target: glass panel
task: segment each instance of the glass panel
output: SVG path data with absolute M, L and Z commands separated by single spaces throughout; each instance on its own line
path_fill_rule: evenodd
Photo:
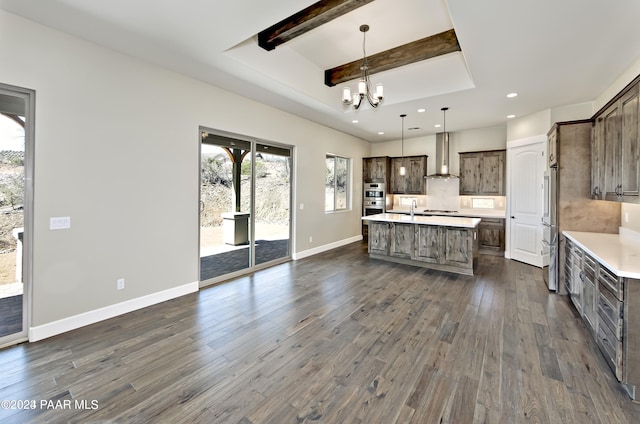
M 260 144 L 256 144 L 255 173 L 255 264 L 257 265 L 281 258 L 286 258 L 290 256 L 289 240 L 290 236 L 290 197 L 291 151 L 287 148 L 282 148 Z
M 349 208 L 349 189 L 348 185 L 349 181 L 349 159 L 341 157 L 336 157 L 335 173 L 336 183 L 336 210 L 345 209 Z
M 331 211 L 335 210 L 335 195 L 334 197 L 335 189 L 335 157 L 327 154 L 326 159 L 326 166 L 325 189 L 325 211 Z
M 200 277 L 202 281 L 245 269 L 250 267 L 250 261 L 251 159 L 251 143 L 210 134 L 203 132 L 201 150 L 200 237 Z
M 25 189 L 24 185 L 25 169 L 25 99 L 4 95 L 0 95 L 0 278 L 0 338 L 23 331 L 23 312 L 25 305 L 23 297 L 24 291 L 22 265 L 24 222 L 24 201 Z

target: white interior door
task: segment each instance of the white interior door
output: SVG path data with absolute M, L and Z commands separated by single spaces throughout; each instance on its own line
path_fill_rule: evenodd
M 543 266 L 542 231 L 541 221 L 543 212 L 544 145 L 544 136 L 540 141 L 522 145 L 516 145 L 508 148 L 509 199 L 509 244 L 508 249 L 510 258 L 536 266 Z

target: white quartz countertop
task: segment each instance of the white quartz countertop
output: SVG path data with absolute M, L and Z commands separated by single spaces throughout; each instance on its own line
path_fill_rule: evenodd
M 412 217 L 406 214 L 388 213 L 382 213 L 384 214 L 379 214 L 362 217 L 363 221 L 391 222 L 408 223 L 454 227 L 475 228 L 481 222 L 481 218 L 467 218 L 452 216 L 424 216 L 416 215 Z
M 640 279 L 640 243 L 636 238 L 628 237 L 618 234 L 614 234 L 568 231 L 563 231 L 563 234 L 570 239 L 603 264 L 618 276 L 636 279 Z
M 452 213 L 434 212 L 426 212 L 421 209 L 415 210 L 415 215 L 451 216 L 454 217 L 467 217 L 490 218 L 499 218 L 506 219 L 506 211 L 503 209 L 462 209 Z M 410 208 L 404 207 L 398 207 L 393 209 L 387 210 L 388 213 L 405 214 L 410 214 Z

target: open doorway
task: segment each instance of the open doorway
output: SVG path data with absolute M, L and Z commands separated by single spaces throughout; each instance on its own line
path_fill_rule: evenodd
M 34 91 L 0 84 L 0 347 L 26 340 L 28 335 L 30 263 L 31 253 L 30 240 L 31 230 L 32 162 L 33 140 Z
M 200 213 L 200 281 L 209 284 L 263 267 L 291 259 L 291 186 L 292 148 L 225 134 L 202 128 L 201 133 Z

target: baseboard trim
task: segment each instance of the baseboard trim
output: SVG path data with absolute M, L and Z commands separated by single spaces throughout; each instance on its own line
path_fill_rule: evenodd
M 295 253 L 291 256 L 293 260 L 298 260 L 321 253 L 355 242 L 360 241 L 364 238 L 361 235 L 356 236 L 341 240 L 331 243 L 303 251 Z
M 198 281 L 187 284 L 144 296 L 69 317 L 42 325 L 29 328 L 29 341 L 33 342 L 41 340 L 114 317 L 169 300 L 188 294 L 199 291 Z

